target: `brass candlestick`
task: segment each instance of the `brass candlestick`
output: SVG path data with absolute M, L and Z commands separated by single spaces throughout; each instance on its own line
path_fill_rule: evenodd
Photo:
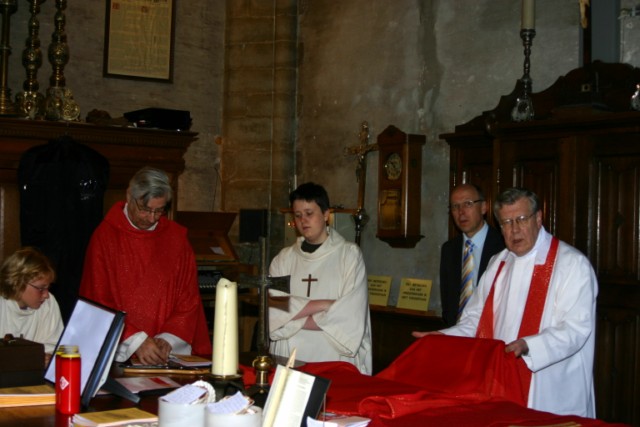
M 268 375 L 275 365 L 273 358 L 269 354 L 270 347 L 268 301 L 269 295 L 269 289 L 276 289 L 286 293 L 290 292 L 289 276 L 281 277 L 269 277 L 268 272 L 266 238 L 260 237 L 261 249 L 261 261 L 260 276 L 257 280 L 250 278 L 246 278 L 243 282 L 244 286 L 258 288 L 259 294 L 259 308 L 256 345 L 257 345 L 258 354 L 252 363 L 256 373 L 256 383 L 249 388 L 246 393 L 248 396 L 252 397 L 258 406 L 263 406 L 269 390 Z
M 534 29 L 521 29 L 520 34 L 524 48 L 524 55 L 525 57 L 523 66 L 524 70 L 523 76 L 520 80 L 523 86 L 523 92 L 521 97 L 517 98 L 516 103 L 511 114 L 512 120 L 519 122 L 533 120 L 534 116 L 534 109 L 531 97 L 532 89 L 532 80 L 530 76 L 530 58 L 532 41 L 536 33 Z
M 10 38 L 10 15 L 17 11 L 17 5 L 16 0 L 0 0 L 0 12 L 2 15 L 2 34 L 0 44 L 0 59 L 1 63 L 0 86 L 0 115 L 7 116 L 17 115 L 18 111 L 15 105 L 11 100 L 11 92 L 8 86 L 8 59 L 11 53 Z
M 67 4 L 66 0 L 56 0 L 56 13 L 54 19 L 55 28 L 52 36 L 52 40 L 48 49 L 48 58 L 52 66 L 53 71 L 50 80 L 50 86 L 47 90 L 45 102 L 45 117 L 49 120 L 58 120 L 73 121 L 78 120 L 80 114 L 80 110 L 73 97 L 71 90 L 66 87 L 66 81 L 64 75 L 64 68 L 69 59 L 69 52 L 66 33 L 65 31 L 66 19 L 64 12 Z
M 26 45 L 22 55 L 22 63 L 26 71 L 26 78 L 23 84 L 23 92 L 16 94 L 16 103 L 20 114 L 26 117 L 33 119 L 43 115 L 44 103 L 44 95 L 38 92 L 39 86 L 37 79 L 37 73 L 42 64 L 42 52 L 40 48 L 39 30 L 40 26 L 38 15 L 40 12 L 40 5 L 46 0 L 29 0 L 30 6 L 30 18 L 28 24 L 28 28 L 29 34 L 26 40 Z

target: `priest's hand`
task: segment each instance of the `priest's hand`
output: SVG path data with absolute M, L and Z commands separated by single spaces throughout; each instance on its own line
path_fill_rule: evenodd
M 141 363 L 147 365 L 162 365 L 167 363 L 171 347 L 166 341 L 160 338 L 155 339 L 148 337 L 145 340 L 136 351 L 135 353 Z M 166 350 L 168 345 L 168 351 Z
M 529 351 L 528 345 L 524 339 L 519 339 L 506 345 L 505 350 L 506 353 L 513 352 L 516 358 L 528 355 Z
M 417 338 L 421 338 L 428 335 L 444 335 L 442 332 L 438 331 L 431 331 L 427 332 L 413 331 L 412 334 L 413 337 Z
M 162 338 L 154 338 L 154 341 L 158 347 L 163 353 L 163 357 L 168 361 L 172 348 L 171 344 L 169 342 Z

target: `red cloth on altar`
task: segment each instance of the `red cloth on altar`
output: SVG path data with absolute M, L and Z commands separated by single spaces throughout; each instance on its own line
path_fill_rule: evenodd
M 513 425 L 524 426 L 550 425 L 574 422 L 584 427 L 614 426 L 603 421 L 573 416 L 562 416 L 530 409 L 523 405 L 515 359 L 511 353 L 504 353 L 504 343 L 496 340 L 430 335 L 418 340 L 397 358 L 389 367 L 373 377 L 361 374 L 354 366 L 344 362 L 307 363 L 299 370 L 331 380 L 326 403 L 326 410 L 331 412 L 363 416 L 373 419 L 369 427 L 441 426 L 500 427 Z M 250 379 L 245 376 L 245 384 L 251 384 Z
M 191 344 L 193 354 L 210 355 L 212 348 L 198 286 L 197 271 L 193 249 L 188 241 L 186 228 L 162 216 L 154 231 L 140 230 L 133 227 L 123 213 L 124 202 L 118 202 L 111 209 L 93 234 L 86 253 L 80 295 L 111 308 L 127 312 L 122 341 L 141 330 L 151 337 L 163 332 L 172 334 Z
M 415 385 L 435 393 L 476 396 L 480 398 L 501 398 L 526 406 L 528 397 L 522 394 L 516 357 L 511 353 L 505 353 L 505 343 L 499 340 L 470 338 L 441 335 L 429 335 L 416 341 L 376 377 Z

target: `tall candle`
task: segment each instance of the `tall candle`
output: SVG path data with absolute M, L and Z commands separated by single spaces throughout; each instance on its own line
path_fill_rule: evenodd
M 522 0 L 521 23 L 521 29 L 535 29 L 535 0 Z
M 222 376 L 237 375 L 239 362 L 238 337 L 238 325 L 237 284 L 221 277 L 216 286 L 215 314 L 214 319 L 214 333 L 212 371 L 214 375 Z

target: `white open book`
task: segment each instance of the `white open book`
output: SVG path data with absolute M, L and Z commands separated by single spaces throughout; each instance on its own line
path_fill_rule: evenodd
M 263 427 L 306 427 L 307 416 L 314 418 L 318 415 L 323 405 L 326 394 L 330 384 L 330 380 L 305 373 L 293 368 L 296 353 L 295 348 L 286 365 L 278 365 L 265 405 L 263 415 Z

